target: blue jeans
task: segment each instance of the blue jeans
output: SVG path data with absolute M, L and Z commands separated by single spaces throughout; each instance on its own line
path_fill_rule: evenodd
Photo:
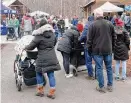
M 125 80 L 126 76 L 126 59 L 125 61 L 121 61 L 122 63 L 122 78 L 124 78 Z M 120 60 L 117 60 L 116 62 L 115 71 L 116 77 L 117 77 L 121 76 L 119 74 L 120 64 Z
M 104 87 L 104 83 L 103 68 L 103 60 L 104 62 L 106 67 L 107 73 L 107 77 L 108 81 L 107 85 L 110 86 L 114 85 L 113 84 L 113 77 L 112 62 L 112 55 L 94 55 L 93 58 L 94 56 L 94 60 L 96 64 L 96 72 L 97 80 L 99 84 L 100 89 L 101 88 Z
M 47 74 L 49 81 L 50 87 L 53 88 L 55 87 L 56 83 L 54 75 L 54 74 L 53 70 L 52 72 L 47 72 Z M 36 76 L 37 82 L 38 85 L 43 86 L 44 82 L 43 78 L 43 74 L 39 72 L 36 72 Z
M 85 49 L 85 58 L 86 66 L 88 71 L 88 75 L 91 76 L 93 76 L 93 72 L 92 61 L 92 56 L 89 56 L 88 51 L 89 50 Z
M 18 38 L 18 27 L 13 29 L 15 30 L 15 37 Z

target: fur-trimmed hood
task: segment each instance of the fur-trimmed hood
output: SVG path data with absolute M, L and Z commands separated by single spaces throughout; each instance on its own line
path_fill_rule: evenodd
M 49 24 L 47 24 L 41 27 L 36 30 L 33 31 L 32 35 L 34 36 L 39 35 L 43 35 L 43 33 L 47 31 L 51 31 L 54 32 L 54 31 L 53 27 Z

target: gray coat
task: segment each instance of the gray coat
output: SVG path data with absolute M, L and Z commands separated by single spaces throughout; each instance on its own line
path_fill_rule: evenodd
M 56 44 L 56 40 L 55 35 L 53 32 L 53 28 L 48 24 L 47 24 L 43 26 L 34 31 L 33 30 L 34 40 L 24 49 L 28 50 L 32 50 L 37 47 L 38 51 L 38 57 L 36 61 L 36 72 L 42 72 L 47 73 L 45 72 L 60 70 L 60 66 L 57 58 L 56 55 L 54 48 L 55 44 Z
M 64 34 L 61 40 L 59 41 L 57 49 L 58 51 L 63 52 L 70 54 L 73 48 L 76 49 L 77 49 L 78 45 L 78 41 L 79 33 L 76 28 L 70 28 L 72 29 L 68 29 Z

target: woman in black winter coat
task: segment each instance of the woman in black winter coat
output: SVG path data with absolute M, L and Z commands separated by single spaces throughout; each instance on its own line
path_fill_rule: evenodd
M 38 50 L 38 57 L 36 61 L 36 73 L 37 85 L 37 89 L 38 91 L 36 95 L 39 96 L 43 96 L 44 94 L 44 89 L 43 85 L 44 83 L 42 74 L 46 72 L 49 79 L 50 86 L 51 88 L 49 94 L 47 95 L 49 98 L 53 98 L 54 100 L 55 96 L 55 86 L 56 84 L 54 75 L 54 71 L 60 70 L 60 66 L 54 49 L 56 42 L 55 34 L 52 32 L 54 32 L 52 26 L 46 23 L 48 22 L 44 19 L 43 18 L 40 22 L 40 27 L 36 30 L 34 30 L 32 36 L 33 34 L 34 38 L 31 43 L 27 46 L 26 46 L 25 50 L 34 50 L 32 49 L 37 48 Z
M 116 25 L 115 30 L 117 37 L 116 44 L 114 50 L 114 58 L 116 61 L 115 72 L 116 76 L 115 79 L 118 80 L 120 79 L 119 71 L 120 65 L 120 60 L 122 63 L 122 80 L 125 80 L 126 78 L 126 62 L 129 58 L 129 56 L 128 52 L 130 49 L 130 39 L 128 33 L 125 29 L 121 27 L 122 25 L 121 26 L 117 26 Z
M 78 46 L 78 42 L 79 32 L 76 27 L 71 27 L 71 29 L 69 29 L 64 33 L 62 38 L 59 42 L 58 45 L 57 50 L 60 51 L 63 57 L 63 64 L 66 74 L 65 73 L 66 78 L 69 78 L 74 76 L 72 75 L 74 74 L 70 73 L 70 67 L 69 69 L 70 62 L 70 58 L 72 50 L 72 49 L 76 49 Z M 74 58 L 74 60 L 72 61 L 74 61 L 78 58 Z

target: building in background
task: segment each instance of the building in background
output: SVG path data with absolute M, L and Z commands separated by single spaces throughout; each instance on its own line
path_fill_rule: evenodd
M 84 18 L 87 18 L 87 16 L 92 14 L 94 10 L 102 5 L 106 2 L 108 1 L 106 0 L 87 0 L 87 3 L 84 7 L 83 5 L 84 13 Z M 124 8 L 123 2 L 122 4 L 120 1 L 121 0 L 108 0 L 109 2 L 120 7 Z
M 11 7 L 10 8 L 17 11 L 19 16 L 20 14 L 21 16 L 30 11 L 28 7 L 19 0 L 3 0 L 3 4 L 7 7 Z

